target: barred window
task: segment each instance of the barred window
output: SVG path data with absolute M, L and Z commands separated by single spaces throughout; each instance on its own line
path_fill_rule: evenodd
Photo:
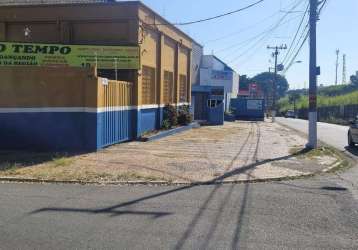
M 150 67 L 146 66 L 143 66 L 142 71 L 142 104 L 155 104 L 156 102 L 156 85 L 155 68 Z
M 186 102 L 188 101 L 187 94 L 187 89 L 188 91 L 187 86 L 188 86 L 187 79 L 186 75 L 180 75 L 179 78 L 180 83 L 179 88 L 180 86 L 179 93 L 179 102 Z
M 173 72 L 165 71 L 164 72 L 164 87 L 163 91 L 164 97 L 164 103 L 166 104 L 170 104 L 174 103 L 175 98 L 174 83 L 174 76 Z

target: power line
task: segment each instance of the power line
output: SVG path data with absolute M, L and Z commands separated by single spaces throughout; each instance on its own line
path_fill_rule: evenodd
M 264 34 L 266 34 L 273 31 L 273 29 L 276 29 L 272 26 L 268 29 L 264 30 L 264 31 L 259 33 L 252 37 L 239 43 L 237 43 L 216 51 L 217 53 L 221 52 L 235 48 L 243 44 L 248 44 L 255 40 L 259 37 Z M 296 18 L 298 17 L 296 16 L 287 21 L 280 24 L 279 27 L 290 22 Z
M 247 30 L 251 29 L 264 22 L 279 14 L 281 12 L 277 12 L 267 17 L 252 25 L 246 26 L 248 27 L 243 28 L 236 32 L 231 33 L 217 38 L 210 40 L 203 44 L 213 43 L 214 42 L 220 41 L 227 38 L 240 34 Z
M 299 31 L 300 31 L 306 16 L 308 14 L 309 6 L 308 4 L 306 10 L 307 11 L 305 11 L 298 28 L 291 43 L 287 52 L 285 55 L 284 59 L 282 61 L 283 64 L 288 58 L 289 53 L 290 54 L 293 47 L 293 45 L 298 35 Z
M 286 68 L 283 73 L 284 74 L 289 70 L 294 63 L 297 57 L 301 51 L 303 47 L 309 36 L 309 30 L 308 30 L 306 35 L 304 39 L 299 48 L 292 59 L 289 64 Z
M 284 11 L 278 10 L 280 11 L 277 11 L 271 15 L 266 17 L 252 25 L 250 25 L 236 32 L 230 33 L 226 35 L 210 40 L 205 43 L 204 41 L 204 44 L 210 43 L 222 40 L 235 35 L 243 33 L 245 31 L 257 26 L 257 25 L 266 21 L 281 13 Z M 292 3 L 285 7 L 285 8 L 289 8 L 296 4 L 301 1 L 299 0 L 299 1 Z M 301 13 L 305 11 L 298 11 L 296 12 L 292 11 L 288 14 L 295 13 Z M 287 13 L 288 12 L 284 12 L 285 13 Z
M 303 47 L 309 36 L 309 30 L 308 30 L 306 35 L 304 39 L 299 48 L 292 59 L 289 64 L 284 71 L 283 74 L 285 74 L 290 68 L 294 63 L 297 57 L 301 51 Z M 320 9 L 319 9 L 318 13 L 318 17 L 319 17 L 323 10 L 323 9 L 326 5 L 328 1 L 326 0 L 322 0 Z M 305 30 L 306 30 L 308 26 L 307 25 Z M 301 33 L 304 34 L 304 33 L 305 32 Z
M 229 62 L 230 63 L 234 62 L 235 61 L 244 55 L 249 52 L 263 41 L 267 41 L 265 40 L 271 36 L 274 30 L 275 30 L 282 25 L 282 23 L 285 19 L 290 13 L 285 13 L 275 25 L 270 29 L 266 32 L 265 32 L 264 36 L 260 39 L 252 46 L 247 50 L 239 55 Z M 299 1 L 289 10 L 294 10 L 303 2 Z M 256 52 L 258 51 L 254 51 L 254 54 L 258 53 Z
M 282 64 L 286 64 L 288 62 L 292 63 L 292 60 L 295 60 L 295 53 L 298 52 L 295 50 L 301 46 L 301 41 L 305 39 L 305 37 L 309 31 L 308 23 L 302 31 L 301 34 L 296 43 L 291 49 L 291 53 L 289 54 L 287 54 L 287 56 L 286 60 L 283 61 Z M 293 57 L 294 59 L 292 59 Z
M 157 24 L 155 23 L 151 25 L 170 25 L 181 26 L 190 25 L 194 24 L 199 23 L 210 21 L 216 19 L 217 19 L 243 11 L 251 8 L 265 1 L 266 0 L 260 0 L 258 1 L 253 3 L 249 5 L 239 9 L 222 14 L 215 16 L 203 19 L 195 20 L 196 21 L 182 22 L 166 24 Z

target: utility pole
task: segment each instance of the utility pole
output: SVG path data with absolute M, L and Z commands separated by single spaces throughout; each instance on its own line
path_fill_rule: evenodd
M 340 51 L 338 48 L 336 51 L 336 70 L 335 81 L 335 85 L 339 84 L 338 83 L 338 74 L 339 60 L 339 55 Z
M 273 90 L 273 98 L 272 111 L 271 109 L 272 115 L 272 122 L 275 122 L 276 113 L 277 109 L 276 104 L 277 100 L 277 74 L 278 70 L 277 66 L 278 60 L 279 51 L 287 49 L 287 45 L 283 45 L 279 46 L 267 46 L 267 49 L 273 49 L 274 51 L 272 55 L 275 59 L 274 73 Z
M 316 32 L 318 17 L 317 12 L 318 4 L 318 0 L 310 0 L 310 61 L 309 66 L 310 64 L 309 73 L 309 135 L 307 147 L 313 149 L 317 148 L 317 75 L 319 75 L 319 69 L 316 64 L 317 64 L 317 53 L 316 48 L 317 50 L 316 37 Z
M 343 63 L 342 78 L 342 84 L 346 84 L 347 82 L 346 75 L 347 77 L 346 70 L 346 54 L 343 54 Z

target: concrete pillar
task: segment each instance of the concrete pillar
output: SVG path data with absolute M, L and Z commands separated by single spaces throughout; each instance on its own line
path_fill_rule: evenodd
M 191 103 L 191 96 L 192 84 L 191 77 L 192 71 L 191 73 L 192 61 L 192 50 L 189 50 L 188 53 L 188 59 L 187 76 L 187 83 L 188 85 L 187 90 L 188 102 Z
M 174 63 L 175 61 L 174 74 L 174 101 L 177 105 L 179 103 L 180 89 L 180 82 L 179 65 L 180 45 L 177 41 L 175 51 L 175 58 Z
M 163 34 L 164 33 L 160 33 L 158 39 L 157 54 L 158 52 L 157 69 L 157 98 L 159 109 L 159 113 L 157 123 L 157 129 L 161 128 L 163 119 L 164 119 L 163 108 L 160 108 L 161 106 L 164 102 L 164 94 L 163 96 L 164 88 L 163 84 L 164 72 L 163 68 L 164 52 L 163 54 L 164 48 L 164 40 L 165 38 Z
M 60 32 L 61 42 L 65 44 L 71 44 L 72 38 L 72 26 L 70 22 L 61 22 L 60 27 Z
M 6 41 L 6 23 L 2 23 L 4 22 L 0 23 L 0 41 Z

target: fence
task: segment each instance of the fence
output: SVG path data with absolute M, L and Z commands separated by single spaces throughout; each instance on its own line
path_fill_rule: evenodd
M 98 95 L 99 97 L 98 103 L 102 112 L 99 112 L 99 119 L 102 126 L 99 126 L 100 143 L 101 147 L 129 140 L 133 138 L 135 112 L 133 100 L 133 83 L 114 81 L 108 81 L 108 83 L 103 85 L 99 85 Z
M 349 121 L 355 118 L 358 114 L 358 105 L 343 105 L 339 106 L 332 106 L 322 107 L 318 108 L 318 121 L 335 123 L 342 124 L 348 124 Z M 303 119 L 308 119 L 308 110 L 309 109 L 305 108 L 303 109 L 299 109 L 297 112 L 298 118 Z

